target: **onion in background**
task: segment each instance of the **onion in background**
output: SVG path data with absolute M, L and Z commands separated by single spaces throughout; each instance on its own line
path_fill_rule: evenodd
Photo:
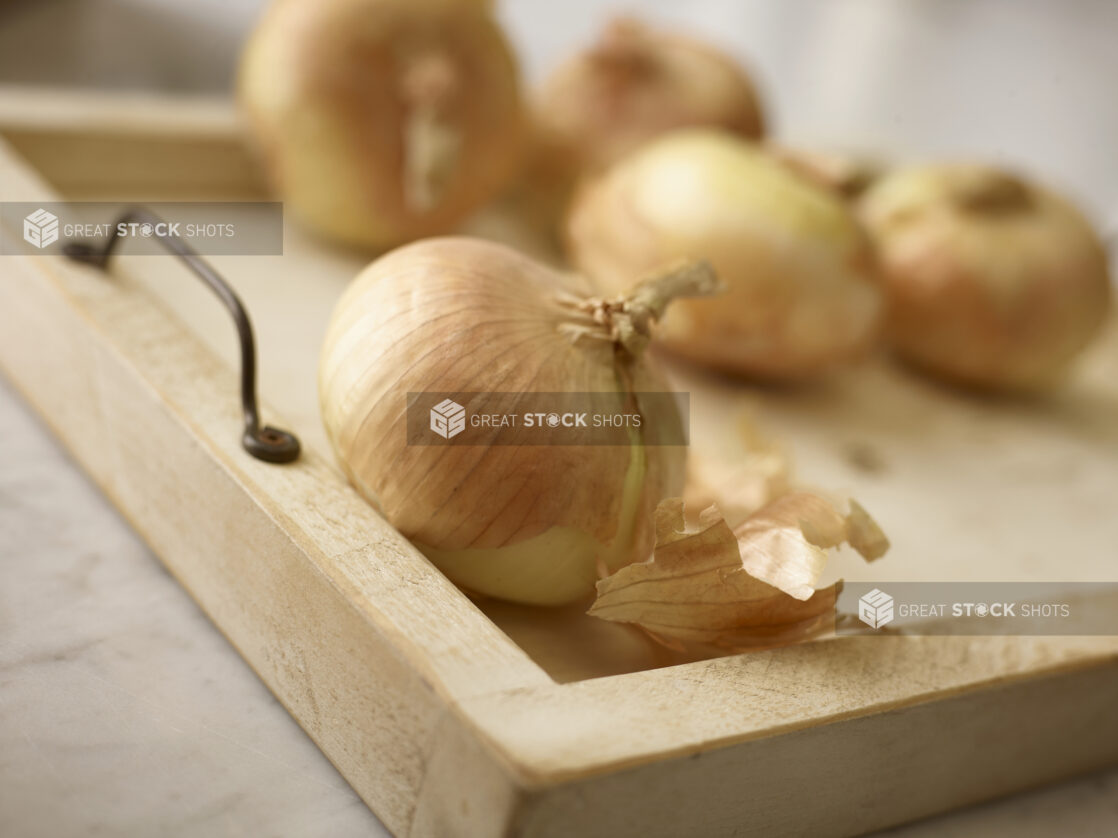
M 820 372 L 860 353 L 875 340 L 882 306 L 869 241 L 843 200 L 831 192 L 795 174 L 760 147 L 721 131 L 687 129 L 650 142 L 580 190 L 566 227 L 572 263 L 612 294 L 626 289 L 634 276 L 643 276 L 679 258 L 708 258 L 729 291 L 718 298 L 681 301 L 668 312 L 656 339 L 670 351 L 718 369 L 765 378 L 794 379 Z
M 296 217 L 325 237 L 358 247 L 379 248 L 448 231 L 503 189 L 518 167 L 524 133 L 517 68 L 511 50 L 485 2 L 475 0 L 277 0 L 264 15 L 243 53 L 238 94 L 276 190 Z
M 651 27 L 635 19 L 621 18 L 610 23 L 595 46 L 576 55 L 556 69 L 545 82 L 539 97 L 538 118 L 543 134 L 571 157 L 577 168 L 595 170 L 611 164 L 646 141 L 678 127 L 715 126 L 756 140 L 765 130 L 760 98 L 750 77 L 734 59 L 702 41 Z
M 862 215 L 877 244 L 889 306 L 888 335 L 899 355 L 935 375 L 968 385 L 997 389 L 1030 389 L 1057 379 L 1105 323 L 1112 294 L 1103 244 L 1084 217 L 1067 201 L 1047 189 L 998 169 L 982 165 L 942 164 L 905 169 L 883 179 L 866 194 L 860 206 Z

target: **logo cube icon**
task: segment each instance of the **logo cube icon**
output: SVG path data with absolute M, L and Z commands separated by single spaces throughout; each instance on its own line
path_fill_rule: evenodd
M 58 230 L 59 222 L 58 217 L 44 209 L 40 208 L 27 216 L 24 220 L 23 235 L 25 241 L 40 249 L 48 246 L 58 240 L 59 236 Z
M 860 621 L 875 629 L 890 623 L 894 618 L 894 601 L 892 597 L 879 589 L 875 588 L 859 599 L 858 614 Z
M 466 421 L 465 408 L 448 398 L 431 408 L 430 415 L 430 429 L 445 439 L 452 438 L 464 430 Z

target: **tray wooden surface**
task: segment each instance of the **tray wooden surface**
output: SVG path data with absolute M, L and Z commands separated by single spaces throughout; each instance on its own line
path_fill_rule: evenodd
M 257 327 L 265 415 L 300 434 L 308 450 L 297 464 L 278 468 L 252 460 L 240 449 L 235 342 L 224 312 L 172 259 L 123 255 L 106 275 L 47 256 L 0 256 L 0 367 L 380 818 L 398 835 L 846 835 L 903 821 L 1118 762 L 1118 637 L 842 637 L 793 648 L 700 661 L 682 660 L 627 628 L 586 618 L 578 608 L 545 612 L 469 600 L 347 487 L 326 448 L 315 401 L 316 351 L 335 299 L 369 256 L 332 250 L 288 224 L 283 257 L 215 257 L 210 260 L 241 293 Z M 805 481 L 849 490 L 874 512 L 895 543 L 889 557 L 871 568 L 840 555 L 836 575 L 879 580 L 1114 581 L 1118 559 L 1118 326 L 1114 323 L 1065 389 L 1028 402 L 971 398 L 933 385 L 878 357 L 812 388 L 754 388 L 677 365 L 671 374 L 692 396 L 692 444 L 724 456 L 742 444 L 733 429 L 743 411 L 788 446 Z M 5 201 L 251 199 L 265 196 L 229 105 L 0 91 L 0 196 Z M 471 230 L 536 248 L 508 215 L 497 210 L 470 223 Z M 881 467 L 860 467 L 868 446 Z

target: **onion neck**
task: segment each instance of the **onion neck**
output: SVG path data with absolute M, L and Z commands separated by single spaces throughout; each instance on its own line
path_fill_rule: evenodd
M 1015 213 L 1029 209 L 1032 205 L 1032 196 L 1028 185 L 1019 178 L 1008 173 L 995 171 L 982 171 L 960 181 L 955 188 L 953 198 L 957 206 L 964 210 L 985 215 L 995 215 Z
M 680 298 L 709 296 L 721 290 L 723 286 L 709 263 L 704 260 L 683 263 L 643 281 L 625 295 L 613 299 L 561 297 L 559 301 L 567 316 L 560 327 L 574 339 L 608 340 L 633 358 L 640 357 L 651 339 L 652 324 L 661 318 L 668 305 L 674 300 Z
M 623 17 L 613 20 L 605 30 L 600 41 L 589 53 L 591 59 L 607 79 L 620 83 L 653 75 L 660 67 L 656 53 L 651 44 L 648 28 L 638 20 Z

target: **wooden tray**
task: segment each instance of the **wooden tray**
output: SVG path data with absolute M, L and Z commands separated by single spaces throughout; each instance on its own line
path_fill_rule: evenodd
M 399 836 L 844 835 L 892 824 L 1118 762 L 1118 638 L 844 637 L 794 648 L 682 663 L 627 628 L 585 618 L 575 609 L 539 614 L 467 599 L 348 487 L 328 456 L 315 405 L 316 350 L 334 299 L 366 259 L 330 250 L 288 225 L 283 257 L 216 257 L 211 260 L 243 295 L 257 326 L 267 416 L 300 434 L 308 450 L 296 465 L 277 467 L 254 461 L 241 450 L 233 334 L 224 314 L 173 259 L 122 256 L 107 276 L 48 256 L 0 256 L 0 366 L 378 816 Z M 692 391 L 694 444 L 724 453 L 734 446 L 733 417 L 748 410 L 762 427 L 786 440 L 806 480 L 854 491 L 894 538 L 894 551 L 873 569 L 839 560 L 845 576 L 891 580 L 1106 580 L 1118 577 L 1118 328 L 1114 328 L 1058 396 L 1026 404 L 966 398 L 921 381 L 879 358 L 809 390 L 764 391 L 678 368 L 679 385 Z M 104 99 L 0 91 L 0 193 L 7 202 L 79 199 L 257 199 L 264 195 L 227 104 Z M 882 468 L 864 470 L 851 448 L 871 447 Z M 503 237 L 511 227 L 491 216 L 474 227 Z

